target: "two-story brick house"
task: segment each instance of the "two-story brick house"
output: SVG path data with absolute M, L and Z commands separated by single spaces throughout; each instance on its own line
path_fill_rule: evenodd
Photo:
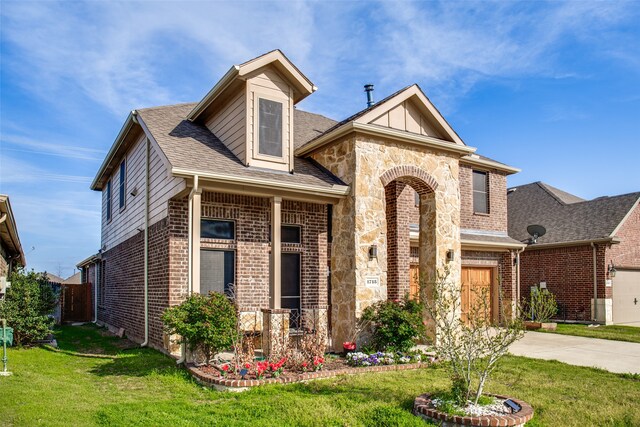
M 166 307 L 180 303 L 190 292 L 232 291 L 244 318 L 259 327 L 292 311 L 302 313 L 302 322 L 326 322 L 335 346 L 352 337 L 356 319 L 367 305 L 379 300 L 411 294 L 411 266 L 429 278 L 447 264 L 453 280 L 473 285 L 490 286 L 497 302 L 498 276 L 502 279 L 503 296 L 515 299 L 514 256 L 523 245 L 509 238 L 506 232 L 506 176 L 518 170 L 472 153 L 476 150 L 465 144 L 416 85 L 409 86 L 341 122 L 297 109 L 296 104 L 317 89 L 280 51 L 276 50 L 230 69 L 199 103 L 132 110 L 90 188 L 102 192 L 102 245 L 97 276 L 97 320 L 124 329 L 130 338 L 158 348 L 168 348 L 159 316 Z

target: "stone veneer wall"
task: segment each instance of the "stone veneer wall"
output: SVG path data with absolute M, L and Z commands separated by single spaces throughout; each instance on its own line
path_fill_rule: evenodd
M 387 224 L 385 212 L 385 190 L 380 178 L 384 173 L 399 166 L 413 166 L 429 174 L 438 185 L 433 195 L 421 195 L 421 241 L 435 241 L 433 245 L 421 244 L 421 262 L 431 259 L 431 265 L 424 265 L 423 272 L 443 267 L 446 263 L 446 251 L 453 248 L 456 257 L 449 264 L 452 280 L 460 281 L 460 219 L 459 166 L 457 156 L 436 152 L 423 147 L 352 135 L 319 150 L 312 155 L 313 159 L 351 186 L 351 194 L 334 207 L 333 224 L 332 265 L 332 316 L 334 345 L 352 338 L 356 319 L 367 306 L 387 298 Z M 371 245 L 378 245 L 378 260 L 369 260 L 368 250 Z M 366 277 L 379 277 L 379 285 L 366 285 Z

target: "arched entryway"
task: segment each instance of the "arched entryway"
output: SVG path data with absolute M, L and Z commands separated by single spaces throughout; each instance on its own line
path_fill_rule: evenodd
M 387 234 L 387 298 L 396 300 L 415 295 L 415 291 L 411 288 L 410 265 L 410 228 L 413 224 L 418 225 L 419 241 L 418 245 L 419 263 L 419 270 L 422 279 L 430 279 L 434 277 L 436 270 L 436 209 L 435 192 L 438 187 L 438 183 L 429 173 L 415 166 L 398 166 L 387 171 L 380 178 L 385 190 L 385 207 Z

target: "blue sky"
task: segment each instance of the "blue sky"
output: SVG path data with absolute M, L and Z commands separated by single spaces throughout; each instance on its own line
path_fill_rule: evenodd
M 98 251 L 100 239 L 100 195 L 87 187 L 131 109 L 200 100 L 229 67 L 279 47 L 320 89 L 298 107 L 340 120 L 365 106 L 364 83 L 374 83 L 376 100 L 412 83 L 418 83 L 469 146 L 478 147 L 478 152 L 523 169 L 509 180 L 511 186 L 540 180 L 586 198 L 640 191 L 640 2 L 359 2 L 64 2 L 2 1 L 0 5 L 1 68 L 0 73 L 0 193 L 9 194 L 29 267 L 69 277 L 78 261 Z

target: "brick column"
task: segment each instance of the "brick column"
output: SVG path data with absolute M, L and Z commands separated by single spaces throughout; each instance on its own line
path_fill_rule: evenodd
M 262 344 L 263 348 L 263 352 L 266 358 L 274 357 L 275 358 L 282 357 L 284 354 L 289 341 L 289 323 L 290 309 L 262 309 L 263 319 Z
M 191 227 L 190 256 L 190 263 L 191 293 L 200 293 L 200 246 L 201 224 L 201 196 L 202 190 L 198 188 L 194 188 L 189 196 L 189 200 L 191 216 L 190 227 Z

